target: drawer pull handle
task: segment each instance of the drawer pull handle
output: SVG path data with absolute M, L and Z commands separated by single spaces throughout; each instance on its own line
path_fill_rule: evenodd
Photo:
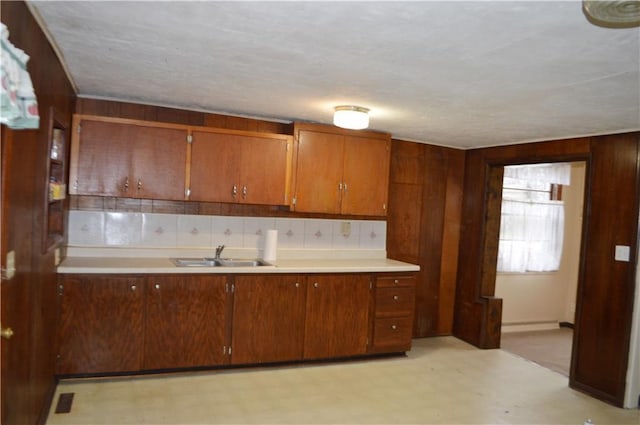
M 160 284 L 156 283 L 154 286 L 156 290 L 159 290 L 160 288 Z
M 135 291 L 137 289 L 136 285 L 131 285 L 130 287 L 131 291 Z
M 319 286 L 319 285 L 316 281 L 314 284 L 314 288 L 318 288 Z
M 394 324 L 395 325 L 391 325 L 391 329 L 394 330 L 398 329 L 396 328 L 398 327 Z
M 297 287 L 298 289 L 300 285 L 297 281 L 295 284 L 296 289 Z
M 393 298 L 394 301 L 398 301 L 399 300 L 399 296 L 398 295 L 394 295 Z

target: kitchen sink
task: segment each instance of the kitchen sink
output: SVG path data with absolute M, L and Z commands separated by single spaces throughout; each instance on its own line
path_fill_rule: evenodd
M 271 264 L 259 259 L 237 259 L 224 258 L 220 259 L 215 259 L 219 266 L 226 267 L 252 267 L 267 266 L 271 266 Z
M 171 258 L 172 262 L 179 267 L 213 267 L 217 266 L 215 259 L 211 258 Z
M 221 258 L 218 259 L 214 258 L 208 258 L 171 258 L 171 260 L 177 267 L 249 267 L 270 266 L 273 265 L 260 259 L 243 259 Z

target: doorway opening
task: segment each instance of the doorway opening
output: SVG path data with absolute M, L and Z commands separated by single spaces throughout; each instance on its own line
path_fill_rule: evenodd
M 575 316 L 583 222 L 586 161 L 578 162 L 516 166 L 505 166 L 503 183 L 498 266 L 495 285 L 495 296 L 503 300 L 501 338 L 501 348 L 569 377 L 570 373 Z M 546 166 L 548 173 L 542 172 Z

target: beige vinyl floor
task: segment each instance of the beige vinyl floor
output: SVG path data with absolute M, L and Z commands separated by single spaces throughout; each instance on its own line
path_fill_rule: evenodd
M 614 424 L 640 424 L 640 411 L 617 408 L 571 389 L 565 376 L 503 350 L 480 350 L 453 337 L 414 339 L 414 346 L 407 357 L 312 365 L 121 378 L 70 380 L 60 381 L 47 424 L 302 424 L 562 424 L 581 425 L 589 418 L 595 425 Z M 53 414 L 59 393 L 75 393 L 71 413 Z

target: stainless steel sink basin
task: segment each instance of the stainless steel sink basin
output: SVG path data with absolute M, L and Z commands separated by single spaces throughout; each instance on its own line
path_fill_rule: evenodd
M 215 260 L 220 266 L 225 267 L 253 267 L 266 266 L 270 266 L 271 264 L 259 259 L 237 259 L 223 258 L 221 259 L 217 259 Z
M 214 267 L 218 265 L 215 260 L 216 259 L 210 258 L 171 258 L 172 262 L 179 267 Z
M 248 267 L 271 266 L 271 264 L 259 259 L 242 259 L 222 258 L 218 259 L 212 258 L 171 258 L 171 260 L 177 267 Z

